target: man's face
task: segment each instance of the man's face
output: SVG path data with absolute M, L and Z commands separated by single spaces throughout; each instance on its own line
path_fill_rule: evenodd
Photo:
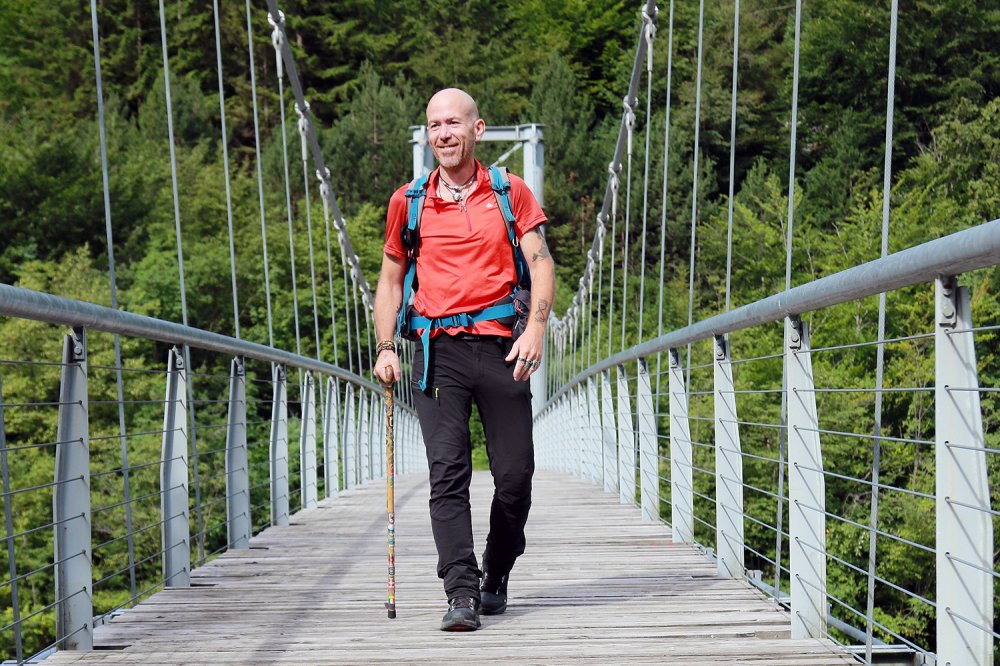
M 475 145 L 485 130 L 485 122 L 477 117 L 474 110 L 461 95 L 444 93 L 436 95 L 427 106 L 427 123 L 429 142 L 435 156 L 442 167 L 449 170 L 462 168 L 473 161 Z

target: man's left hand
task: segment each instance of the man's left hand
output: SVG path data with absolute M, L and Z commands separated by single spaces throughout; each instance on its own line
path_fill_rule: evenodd
M 523 334 L 514 342 L 510 352 L 505 359 L 506 362 L 514 362 L 513 379 L 517 381 L 527 381 L 540 365 L 544 349 L 544 327 L 529 323 Z

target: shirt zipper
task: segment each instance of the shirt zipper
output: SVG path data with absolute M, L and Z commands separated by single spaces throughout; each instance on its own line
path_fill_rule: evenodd
M 468 232 L 471 234 L 472 232 L 471 218 L 464 200 L 458 202 L 461 209 L 465 215 L 465 220 L 466 218 Z

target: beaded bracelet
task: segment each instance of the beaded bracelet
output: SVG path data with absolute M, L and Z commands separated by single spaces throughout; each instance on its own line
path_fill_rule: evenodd
M 391 340 L 384 340 L 379 342 L 378 343 L 376 349 L 377 354 L 380 354 L 382 351 L 389 350 L 395 353 L 396 349 L 395 341 Z

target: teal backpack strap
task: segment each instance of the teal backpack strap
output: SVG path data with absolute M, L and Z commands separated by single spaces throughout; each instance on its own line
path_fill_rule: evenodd
M 506 318 L 517 314 L 513 302 L 491 306 L 474 313 L 462 313 L 439 318 L 430 318 L 417 314 L 409 315 L 407 305 L 412 294 L 415 277 L 416 260 L 419 253 L 419 225 L 427 189 L 428 176 L 424 175 L 414 180 L 406 191 L 408 208 L 406 226 L 400 230 L 402 245 L 407 250 L 408 266 L 404 281 L 402 302 L 397 321 L 397 334 L 408 333 L 417 329 L 421 330 L 420 338 L 423 349 L 424 373 L 418 384 L 421 391 L 426 391 L 431 331 L 435 330 L 470 326 L 476 322 Z M 492 188 L 507 229 L 508 238 L 512 246 L 519 288 L 527 289 L 530 285 L 530 275 L 516 236 L 515 219 L 510 198 L 510 181 L 505 167 L 489 167 L 488 171 Z
M 411 316 L 408 321 L 411 330 L 422 329 L 420 338 L 422 343 L 424 366 L 424 372 L 419 384 L 420 391 L 426 391 L 427 374 L 429 362 L 430 334 L 431 330 L 464 327 L 468 327 L 477 322 L 500 319 L 516 314 L 513 302 L 491 306 L 474 313 L 462 313 L 439 318 L 430 318 L 419 315 Z
M 406 311 L 409 300 L 412 294 L 415 277 L 416 260 L 419 253 L 419 225 L 427 189 L 428 176 L 426 174 L 415 179 L 405 193 L 407 200 L 407 224 L 399 230 L 402 246 L 406 249 L 408 266 L 404 279 L 402 298 L 397 320 L 396 333 L 402 335 L 407 332 L 406 325 Z
M 514 260 L 517 276 L 517 287 L 524 289 L 530 288 L 530 275 L 516 235 L 516 218 L 514 214 L 510 197 L 510 182 L 507 169 L 503 167 L 489 166 L 488 171 L 492 189 L 506 226 L 508 237 L 513 249 Z

